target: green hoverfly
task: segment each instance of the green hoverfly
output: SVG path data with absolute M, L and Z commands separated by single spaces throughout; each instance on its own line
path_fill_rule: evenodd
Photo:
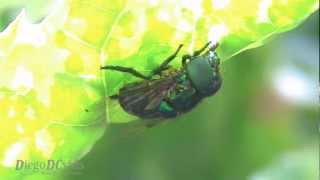
M 176 69 L 168 65 L 177 55 L 183 45 L 180 45 L 177 50 L 147 76 L 132 68 L 117 66 L 104 66 L 100 68 L 103 70 L 110 70 L 128 73 L 141 79 L 140 81 L 129 83 L 123 86 L 116 95 L 110 96 L 110 98 L 118 100 L 119 103 L 124 110 L 128 113 L 143 119 L 159 119 L 173 118 L 189 111 L 197 105 L 203 98 L 214 95 L 220 88 L 222 84 L 222 79 L 219 70 L 220 60 L 215 51 L 218 45 L 217 43 L 213 45 L 209 42 L 200 49 L 196 51 L 191 55 L 189 54 L 182 56 L 182 65 L 180 69 Z

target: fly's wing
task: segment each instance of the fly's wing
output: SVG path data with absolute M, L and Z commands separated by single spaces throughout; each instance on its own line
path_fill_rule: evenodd
M 131 83 L 120 89 L 119 96 L 119 102 L 124 109 L 128 112 L 137 116 L 145 118 L 157 118 L 162 116 L 158 111 L 158 108 L 161 102 L 166 96 L 170 91 L 176 87 L 176 82 L 174 78 L 165 78 L 163 79 L 155 80 L 139 82 L 135 83 Z

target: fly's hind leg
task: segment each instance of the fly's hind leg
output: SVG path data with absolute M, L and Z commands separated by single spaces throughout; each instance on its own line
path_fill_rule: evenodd
M 149 77 L 144 75 L 136 70 L 132 68 L 125 67 L 119 66 L 103 66 L 99 69 L 104 70 L 110 70 L 117 71 L 125 73 L 128 73 L 136 77 L 141 78 L 145 80 L 149 80 L 150 79 Z

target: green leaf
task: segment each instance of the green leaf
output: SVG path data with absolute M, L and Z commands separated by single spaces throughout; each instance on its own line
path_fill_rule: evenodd
M 90 151 L 93 145 L 102 135 L 106 129 L 105 98 L 103 84 L 100 73 L 99 52 L 85 43 L 63 32 L 63 23 L 60 19 L 66 17 L 66 4 L 56 9 L 53 9 L 50 15 L 40 23 L 34 24 L 29 22 L 24 11 L 0 34 L 0 137 L 0 179 L 18 179 L 22 176 L 38 172 L 31 169 L 19 171 L 15 170 L 16 160 L 26 160 L 30 162 L 45 162 L 49 160 L 61 160 L 71 162 L 77 161 Z

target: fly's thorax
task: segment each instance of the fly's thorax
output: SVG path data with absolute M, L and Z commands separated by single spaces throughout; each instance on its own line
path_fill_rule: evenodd
M 180 71 L 176 69 L 172 68 L 168 68 L 168 69 L 161 72 L 160 76 L 164 78 L 165 77 L 175 77 L 179 75 L 180 73 Z

